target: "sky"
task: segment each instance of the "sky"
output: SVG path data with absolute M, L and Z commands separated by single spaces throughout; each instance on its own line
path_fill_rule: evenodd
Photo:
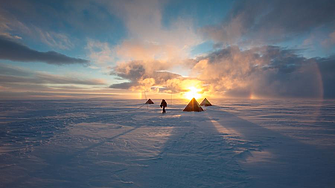
M 313 98 L 318 99 L 335 98 L 335 4 L 333 0 L 183 0 L 64 0 L 51 1 L 37 0 L 0 0 L 0 99 L 44 99 L 91 98 L 100 97 L 134 99 L 147 97 L 154 98 L 162 98 L 170 96 L 181 98 L 193 94 L 200 97 L 219 98 L 237 97 L 254 99 L 269 98 Z

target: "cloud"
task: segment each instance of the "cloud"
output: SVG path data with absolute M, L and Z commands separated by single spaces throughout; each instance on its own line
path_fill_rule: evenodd
M 116 66 L 111 74 L 117 75 L 123 79 L 129 81 L 125 82 L 111 85 L 110 88 L 119 89 L 129 89 L 133 91 L 163 93 L 177 93 L 182 94 L 187 91 L 189 87 L 194 86 L 192 87 L 202 88 L 203 82 L 195 78 L 189 78 L 183 77 L 178 74 L 172 73 L 166 70 L 170 66 L 169 62 L 151 61 L 153 62 L 139 61 L 132 61 L 126 63 L 120 64 Z M 200 92 L 206 92 L 204 90 Z
M 70 49 L 74 47 L 74 45 L 67 36 L 67 35 L 60 33 L 43 31 L 40 29 L 36 28 L 36 30 L 39 34 L 39 37 L 41 41 L 51 47 L 56 48 L 54 47 L 64 50 Z
M 197 79 L 193 78 L 186 78 L 174 73 L 169 72 L 164 70 L 164 64 L 162 64 L 158 61 L 153 62 L 133 61 L 115 67 L 112 73 L 128 81 L 126 82 L 111 85 L 110 88 L 119 89 L 129 89 L 133 91 L 163 93 L 177 93 L 181 94 L 187 91 L 187 88 L 192 87 L 202 88 L 203 83 Z M 150 64 L 155 65 L 157 66 L 150 66 Z
M 31 49 L 28 47 L 18 43 L 11 40 L 0 37 L 0 59 L 10 60 L 12 61 L 33 62 L 44 62 L 50 64 L 60 65 L 69 64 L 83 64 L 85 65 L 89 63 L 89 61 L 83 59 L 77 58 L 73 58 L 53 51 L 45 52 L 41 52 Z
M 109 46 L 110 45 L 106 42 L 103 42 L 91 40 L 88 40 L 88 42 L 86 46 L 87 51 L 88 49 L 90 59 L 96 64 L 99 66 L 107 66 L 111 64 L 116 61 L 116 56 L 113 48 Z
M 0 84 L 6 83 L 6 84 L 10 83 L 10 84 L 15 83 L 24 84 L 22 83 L 33 84 L 68 84 L 89 85 L 103 85 L 107 84 L 102 80 L 96 79 L 80 79 L 71 77 L 55 75 L 51 74 L 43 73 L 38 73 L 33 77 L 12 76 L 6 75 L 0 75 Z
M 112 88 L 169 93 L 182 93 L 189 87 L 193 86 L 202 89 L 202 92 L 217 96 L 244 97 L 249 97 L 253 96 L 271 98 L 299 98 L 303 97 L 310 98 L 335 98 L 335 89 L 331 86 L 335 80 L 334 74 L 335 70 L 335 58 L 307 58 L 297 55 L 300 50 L 288 49 L 276 46 L 271 46 L 255 47 L 248 50 L 242 50 L 236 46 L 232 46 L 209 54 L 205 56 L 192 60 L 193 65 L 190 77 L 183 77 L 177 74 L 159 71 L 164 69 L 164 65 L 158 61 L 152 62 L 134 61 L 118 65 L 114 69 L 114 74 L 128 81 L 123 83 L 116 84 L 109 86 Z
M 335 45 L 335 31 L 331 32 L 328 36 L 326 36 L 321 43 L 323 47 L 328 48 L 329 48 Z
M 135 98 L 138 96 L 133 93 L 128 91 L 127 92 L 115 90 L 110 90 L 107 86 L 107 82 L 102 79 L 89 79 L 82 76 L 66 75 L 57 75 L 44 72 L 36 72 L 28 69 L 1 63 L 0 64 L 0 99 L 19 99 L 46 98 L 50 99 L 61 98 L 81 98 L 104 97 L 110 98 L 111 96 L 118 97 L 118 96 Z
M 89 85 L 105 85 L 106 83 L 104 80 L 100 79 L 86 79 L 74 77 L 64 76 L 56 75 L 47 73 L 39 72 L 40 73 L 36 73 L 36 79 L 42 82 L 43 83 L 62 84 L 70 84 Z
M 0 8 L 0 36 L 10 39 L 15 39 L 30 38 L 41 42 L 47 45 L 52 48 L 57 48 L 63 50 L 73 49 L 74 45 L 69 38 L 65 33 L 59 33 L 46 28 L 39 27 L 31 23 L 34 22 L 23 22 L 19 20 L 26 20 L 22 15 L 18 16 L 18 14 L 14 15 L 7 11 Z M 30 2 L 17 2 L 19 3 L 10 5 L 8 4 L 3 7 L 9 6 L 8 9 L 15 7 L 14 9 L 18 8 L 20 12 L 21 11 L 19 7 L 23 4 L 27 7 L 34 9 L 29 11 L 34 11 L 36 7 Z M 25 14 L 27 10 L 25 10 L 23 14 Z M 41 20 L 41 17 L 37 18 Z
M 251 95 L 261 97 L 290 97 L 297 98 L 302 97 L 319 98 L 323 97 L 323 92 L 329 89 L 324 86 L 325 81 L 323 82 L 322 76 L 324 72 L 320 71 L 319 67 L 323 65 L 319 59 L 313 58 L 309 59 L 297 55 L 297 50 L 290 50 L 275 46 L 265 46 L 252 48 L 248 50 L 242 50 L 237 47 L 229 47 L 210 54 L 202 58 L 192 69 L 194 75 L 201 81 L 208 86 L 208 90 L 212 93 L 223 94 L 227 96 L 237 96 L 250 97 Z M 331 77 L 326 80 L 332 79 Z
M 89 51 L 91 60 L 99 66 L 110 66 L 114 67 L 111 74 L 117 76 L 123 80 L 123 83 L 112 84 L 109 88 L 137 90 L 140 91 L 149 91 L 153 90 L 157 91 L 174 92 L 178 90 L 173 79 L 182 80 L 181 76 L 168 71 L 177 66 L 181 69 L 187 67 L 188 63 L 186 60 L 193 47 L 203 42 L 201 38 L 194 29 L 192 20 L 187 20 L 180 18 L 171 22 L 169 26 L 165 25 L 162 21 L 163 6 L 165 2 L 157 0 L 147 0 L 143 1 L 111 1 L 105 2 L 111 13 L 115 14 L 123 20 L 129 37 L 113 47 L 105 43 L 97 41 L 89 41 L 87 47 Z
M 155 61 L 130 61 L 132 62 L 123 63 L 116 66 L 111 74 L 116 75 L 128 81 L 123 83 L 110 85 L 110 88 L 126 89 L 139 90 L 141 91 L 150 90 L 154 87 L 159 87 L 163 85 L 166 86 L 166 81 L 172 79 L 181 77 L 180 75 L 160 70 L 166 70 L 169 66 L 169 64 L 165 62 Z
M 330 88 L 324 87 L 334 79 L 321 68 L 327 64 L 321 62 L 321 58 L 308 58 L 298 55 L 303 51 L 270 45 L 294 39 L 298 36 L 306 35 L 318 28 L 334 31 L 332 24 L 335 20 L 334 4 L 327 0 L 323 1 L 304 1 L 300 0 L 292 1 L 285 0 L 265 1 L 250 1 L 238 0 L 223 21 L 219 24 L 205 27 L 200 30 L 217 43 L 225 44 L 225 48 L 194 59 L 188 59 L 190 46 L 195 46 L 202 40 L 197 34 L 190 23 L 183 20 L 175 20 L 172 27 L 164 27 L 161 21 L 162 17 L 161 10 L 162 3 L 158 1 L 130 1 L 126 3 L 111 3 L 118 11 L 119 16 L 124 20 L 130 36 L 115 48 L 111 50 L 117 63 L 112 73 L 122 78 L 125 82 L 111 85 L 110 88 L 117 88 L 141 91 L 172 92 L 184 92 L 187 87 L 195 86 L 202 88 L 202 92 L 206 92 L 220 96 L 235 96 L 248 97 L 252 96 L 265 97 L 309 97 L 313 98 L 330 97 L 335 97 Z M 168 72 L 179 65 L 191 69 L 190 77 L 184 77 Z M 162 74 L 162 70 L 167 70 L 166 75 Z M 233 45 L 235 44 L 241 45 L 241 48 Z M 241 44 L 250 44 L 245 47 Z M 148 9 L 153 11 L 140 11 Z M 325 58 L 331 62 L 331 58 Z M 332 34 L 328 35 L 332 39 Z
M 39 98 L 37 99 L 46 98 L 50 99 L 61 98 L 74 98 L 111 97 L 111 96 L 115 97 L 120 96 L 125 97 L 133 97 L 138 96 L 130 92 L 112 91 L 106 86 L 107 82 L 102 79 L 89 79 L 82 77 L 71 75 L 57 75 L 44 72 L 36 72 L 28 69 L 0 63 L 0 99 L 26 99 Z
M 73 84 L 78 85 L 106 85 L 105 81 L 101 79 L 88 79 L 72 76 L 65 76 L 52 74 L 44 72 L 36 72 L 26 69 L 14 66 L 12 66 L 4 64 L 0 64 L 0 85 L 5 85 L 9 87 L 13 84 L 33 84 L 38 85 L 53 84 L 62 84 L 69 85 Z
M 22 32 L 25 33 L 30 33 L 30 29 L 23 24 L 23 23 L 19 21 L 14 17 L 10 15 L 4 11 L 0 8 L 0 37 L 4 37 L 12 39 L 22 39 L 21 37 L 10 33 L 14 30 L 17 30 Z
M 117 89 L 129 89 L 137 84 L 135 81 L 135 83 L 131 82 L 125 82 L 121 83 L 115 84 L 110 85 L 110 88 Z
M 157 60 L 162 61 L 169 61 L 169 63 L 177 64 L 181 62 L 182 59 L 186 59 L 192 48 L 194 46 L 201 43 L 202 41 L 201 37 L 196 33 L 191 20 L 178 19 L 174 21 L 168 26 L 164 25 L 162 21 L 163 5 L 164 5 L 163 1 L 155 0 L 146 0 L 144 1 L 108 1 L 104 2 L 111 14 L 116 15 L 123 20 L 128 34 L 127 39 L 122 41 L 114 47 L 109 46 L 107 43 L 89 40 L 87 47 L 91 59 L 99 65 L 108 63 L 110 65 L 122 64 L 126 62 L 137 61 L 143 61 L 152 62 Z
M 4 6 L 9 12 L 0 9 L 0 48 L 0 58 L 5 60 L 32 62 L 36 61 L 59 65 L 76 63 L 81 64 L 88 64 L 88 60 L 72 58 L 56 52 L 39 52 L 14 41 L 18 39 L 27 37 L 38 40 L 53 48 L 72 49 L 74 45 L 67 34 L 78 32 L 78 37 L 88 37 L 86 51 L 91 61 L 96 63 L 89 67 L 105 73 L 113 69 L 111 74 L 119 78 L 110 88 L 172 93 L 185 92 L 189 86 L 196 86 L 209 93 L 228 96 L 291 97 L 335 97 L 335 91 L 331 89 L 334 82 L 334 58 L 307 58 L 299 55 L 302 51 L 276 46 L 291 43 L 296 48 L 329 48 L 332 53 L 335 42 L 335 4 L 330 0 L 317 1 L 309 0 L 242 0 L 234 1 L 234 5 L 221 23 L 204 27 L 200 31 L 215 43 L 217 51 L 190 60 L 191 49 L 204 42 L 189 16 L 186 20 L 182 14 L 174 16 L 166 22 L 164 11 L 165 0 L 96 1 L 86 0 L 84 1 L 65 2 L 54 8 L 51 4 L 20 1 L 7 1 Z M 3 87 L 10 84 L 20 87 L 25 84 L 47 87 L 49 85 L 66 84 L 102 86 L 103 81 L 56 75 L 46 73 L 26 72 L 22 69 L 11 69 L 7 67 L 0 70 Z M 189 78 L 173 73 L 174 71 L 187 76 L 190 70 Z M 53 12 L 40 14 L 39 9 Z M 50 20 L 55 21 L 54 27 L 50 28 Z M 95 34 L 91 38 L 86 34 Z M 32 21 L 27 21 L 27 14 Z M 80 41 L 72 36 L 73 41 Z M 183 68 L 187 71 L 178 71 Z M 304 44 L 298 44 L 296 40 Z
M 227 44 L 235 44 L 248 41 L 254 44 L 260 43 L 262 44 L 288 40 L 299 35 L 309 33 L 312 29 L 326 25 L 334 28 L 333 24 L 335 20 L 335 5 L 332 0 L 315 1 L 313 0 L 293 0 L 274 0 L 270 1 L 264 0 L 243 0 L 239 1 L 236 1 L 229 13 L 220 24 L 204 27 L 203 32 L 216 42 L 221 42 Z
M 33 75 L 33 72 L 27 69 L 19 67 L 13 66 L 2 64 L 0 64 L 0 75 L 8 75 L 25 76 L 29 76 Z

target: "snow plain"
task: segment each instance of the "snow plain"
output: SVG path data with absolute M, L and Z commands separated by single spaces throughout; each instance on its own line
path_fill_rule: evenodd
M 146 100 L 92 100 L 0 101 L 0 187 L 14 188 L 27 187 L 127 187 L 159 188 L 170 187 L 204 187 L 223 188 L 238 187 L 273 188 L 277 187 L 294 188 L 299 187 L 304 188 L 335 187 L 335 101 L 327 100 L 210 100 L 215 106 L 205 108 L 205 112 L 181 112 L 188 101 L 180 100 L 168 101 L 167 114 L 162 114 L 158 104 L 161 100 L 154 100 L 154 105 L 142 105 Z

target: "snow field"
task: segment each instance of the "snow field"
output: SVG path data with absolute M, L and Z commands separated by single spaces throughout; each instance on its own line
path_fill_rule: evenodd
M 334 187 L 335 183 L 335 136 L 334 115 L 335 105 L 334 101 L 301 101 L 239 100 L 210 101 L 217 106 L 206 107 L 206 112 L 181 112 L 187 102 L 175 100 L 167 109 L 167 114 L 160 114 L 161 110 L 157 104 L 160 100 L 154 100 L 154 105 L 144 106 L 137 100 L 112 101 L 108 100 L 65 100 L 63 101 L 2 101 L 0 121 L 1 130 L 0 153 L 0 187 L 146 187 L 286 187 Z

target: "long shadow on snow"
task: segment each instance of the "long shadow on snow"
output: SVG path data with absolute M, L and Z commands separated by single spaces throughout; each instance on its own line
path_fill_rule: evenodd
M 250 186 L 259 188 L 262 187 L 333 187 L 335 184 L 333 177 L 335 177 L 335 161 L 333 158 L 333 152 L 321 150 L 314 146 L 305 144 L 276 132 L 245 120 L 225 111 L 214 111 L 214 109 L 209 109 L 206 113 L 216 127 L 221 130 L 225 139 L 237 153 L 234 157 L 242 160 L 243 167 L 247 170 L 253 180 Z M 254 163 L 243 162 L 246 157 L 252 157 L 252 151 L 260 151 L 263 149 L 269 154 L 263 159 L 259 159 L 255 158 L 256 162 Z
M 158 126 L 173 126 L 174 128 L 169 139 L 165 144 L 157 158 L 141 162 L 148 167 L 143 168 L 138 176 L 132 178 L 136 185 L 142 187 L 252 187 L 329 187 L 335 184 L 332 179 L 334 176 L 334 160 L 312 146 L 301 143 L 295 140 L 247 121 L 227 112 L 221 111 L 213 111 L 209 110 L 203 113 L 182 113 L 177 123 L 174 121 L 169 122 L 169 118 L 162 118 L 157 123 L 164 120 L 163 124 Z M 40 172 L 48 172 L 60 169 L 73 160 L 78 156 L 128 133 L 132 132 L 142 126 L 136 126 L 124 132 L 105 139 L 97 143 L 75 152 L 70 156 L 66 156 L 47 168 L 40 170 Z M 265 161 L 251 168 L 246 164 L 246 171 L 241 167 L 239 162 L 251 151 L 259 151 L 263 149 L 268 151 L 272 154 L 273 160 Z M 35 176 L 32 173 L 32 177 L 23 177 L 7 187 L 17 187 L 22 186 L 24 182 Z M 180 114 L 177 110 L 167 112 L 173 115 Z M 69 184 L 63 184 L 65 187 L 71 185 L 79 185 L 74 182 Z M 223 132 L 218 128 L 219 126 L 223 127 Z M 292 150 L 298 148 L 298 151 Z M 142 122 L 144 126 L 146 122 Z

